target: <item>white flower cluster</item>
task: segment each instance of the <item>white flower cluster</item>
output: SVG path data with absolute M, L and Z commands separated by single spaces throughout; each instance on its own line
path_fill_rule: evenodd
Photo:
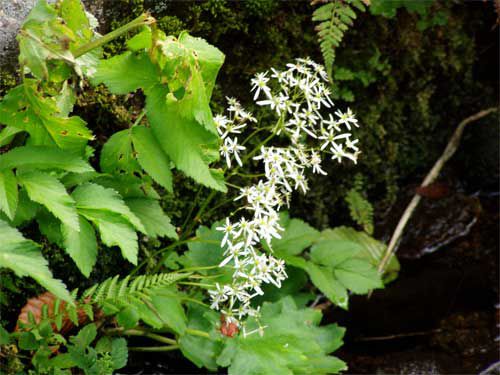
M 259 311 L 249 305 L 253 297 L 263 294 L 262 284 L 273 284 L 278 287 L 287 278 L 284 261 L 260 251 L 259 247 L 264 241 L 272 252 L 271 244 L 272 238 L 280 238 L 283 229 L 280 225 L 278 212 L 283 205 L 289 206 L 292 192 L 296 190 L 306 193 L 309 187 L 305 172 L 310 169 L 314 173 L 327 175 L 321 166 L 323 152 L 327 153 L 340 162 L 344 157 L 356 162 L 359 152 L 357 139 L 351 139 L 352 126 L 358 127 L 357 120 L 349 109 L 344 113 L 339 111 L 325 119 L 319 110 L 333 108 L 329 89 L 325 84 L 327 76 L 323 67 L 308 59 L 297 59 L 296 63 L 287 65 L 288 69 L 282 72 L 274 69 L 268 78 L 269 72 L 259 73 L 251 80 L 254 97 L 258 105 L 267 106 L 277 114 L 278 120 L 272 131 L 275 135 L 286 134 L 291 140 L 289 147 L 261 147 L 259 155 L 253 159 L 263 161 L 265 177 L 252 186 L 242 188 L 237 199 L 247 201 L 243 208 L 253 215 L 250 219 L 243 217 L 235 221 L 228 217 L 218 229 L 224 233 L 221 244 L 225 258 L 219 266 L 231 265 L 234 269 L 232 285 L 216 285 L 216 289 L 210 291 L 211 307 L 222 312 L 227 322 L 242 325 L 245 335 L 245 327 L 241 320 L 246 316 L 258 317 Z M 241 167 L 242 163 L 239 153 L 246 148 L 239 144 L 235 134 L 241 134 L 247 124 L 256 120 L 251 114 L 247 113 L 235 99 L 228 99 L 229 117 L 219 115 L 214 118 L 223 142 L 219 152 L 225 157 L 228 168 L 232 167 L 232 156 Z

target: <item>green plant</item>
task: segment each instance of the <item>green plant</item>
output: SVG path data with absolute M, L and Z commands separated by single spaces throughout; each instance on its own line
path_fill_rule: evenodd
M 329 76 L 332 77 L 332 71 L 335 58 L 335 49 L 339 47 L 346 31 L 353 25 L 353 21 L 356 17 L 355 9 L 364 13 L 366 7 L 362 0 L 331 0 L 320 6 L 314 12 L 312 18 L 314 22 L 318 22 L 316 29 L 324 62 Z
M 47 306 L 11 337 L 19 337 L 18 348 L 35 351 L 34 371 L 59 372 L 76 367 L 87 373 L 106 373 L 125 366 L 125 341 L 114 336 L 147 338 L 162 346 L 129 346 L 129 351 L 164 352 L 180 349 L 195 364 L 216 370 L 218 366 L 229 367 L 229 373 L 290 372 L 331 373 L 345 369 L 345 364 L 330 354 L 340 346 L 344 330 L 334 325 L 318 327 L 322 315 L 306 306 L 307 299 L 301 298 L 303 284 L 293 293 L 275 292 L 277 297 L 260 307 L 255 297 L 265 298 L 263 288 L 281 287 L 287 278 L 285 263 L 295 272 L 307 273 L 314 285 L 331 301 L 346 309 L 349 292 L 361 294 L 384 285 L 374 268 L 382 245 L 367 235 L 343 228 L 319 232 L 301 221 L 277 212 L 290 203 L 293 190 L 309 191 L 307 173 L 326 175 L 321 164 L 324 154 L 339 162 L 356 161 L 359 153 L 355 131 L 359 124 L 351 110 L 326 114 L 333 106 L 324 66 L 302 57 L 287 65 L 287 70 L 259 73 L 251 80 L 255 101 L 270 113 L 253 116 L 234 98 L 228 98 L 228 114 L 213 116 L 209 102 L 225 55 L 206 41 L 183 32 L 176 38 L 162 32 L 147 13 L 101 37 L 97 35 L 78 0 L 62 0 L 51 6 L 40 0 L 24 24 L 19 35 L 22 83 L 9 91 L 0 104 L 1 138 L 6 151 L 0 157 L 0 233 L 6 240 L 0 244 L 0 265 L 20 276 L 30 276 L 55 295 L 51 314 Z M 38 244 L 60 247 L 67 253 L 83 276 L 88 278 L 96 266 L 99 250 L 118 246 L 124 259 L 136 267 L 124 277 L 113 276 L 80 294 L 76 290 L 70 294 L 62 282 L 52 276 Z M 76 103 L 84 101 L 88 83 L 118 96 L 135 97 L 130 113 L 121 114 L 127 128 L 96 135 L 78 115 Z M 165 202 L 171 198 L 181 174 L 199 184 L 198 192 L 176 229 L 164 209 Z M 207 220 L 208 213 L 242 198 L 244 203 L 210 229 L 198 225 Z M 102 46 L 137 29 L 119 54 L 101 59 Z M 63 323 L 69 321 L 83 329 L 67 343 Z M 390 263 L 386 277 L 397 273 L 397 261 Z M 50 349 L 54 343 L 67 351 L 55 356 Z M 101 149 L 94 142 L 96 136 L 107 138 Z M 228 166 L 216 165 L 221 155 Z M 256 169 L 257 163 L 264 163 L 264 173 Z M 176 269 L 175 273 L 156 273 L 165 269 Z M 95 348 L 86 348 L 100 336 Z M 354 18 L 339 10 L 339 17 Z M 150 274 L 134 277 L 140 270 Z M 246 137 L 238 142 L 237 133 Z

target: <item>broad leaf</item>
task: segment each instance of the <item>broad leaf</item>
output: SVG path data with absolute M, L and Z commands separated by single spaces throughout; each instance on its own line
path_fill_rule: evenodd
M 128 359 L 128 354 L 127 343 L 126 339 L 122 338 L 118 338 L 112 340 L 111 347 L 112 345 L 111 351 L 111 355 L 114 369 L 120 369 L 126 366 Z
M 68 253 L 84 276 L 89 277 L 97 258 L 97 244 L 94 230 L 91 224 L 86 219 L 79 215 L 79 222 L 80 230 L 79 232 L 68 226 L 63 224 L 61 227 L 64 240 L 64 246 L 67 253 Z
M 48 263 L 43 257 L 38 246 L 33 242 L 24 238 L 17 230 L 11 227 L 0 219 L 0 267 L 5 267 L 11 269 L 19 277 L 27 276 L 31 277 L 59 298 L 68 301 L 72 300 L 70 295 L 63 283 L 59 280 L 53 278 L 53 276 L 48 267 Z
M 131 129 L 126 129 L 113 134 L 103 146 L 100 158 L 100 166 L 103 172 L 110 173 L 119 172 L 124 173 L 122 172 L 132 173 L 140 170 L 139 166 L 136 160 L 132 146 Z
M 318 265 L 311 262 L 308 262 L 306 269 L 313 283 L 327 298 L 340 307 L 347 309 L 348 305 L 348 296 L 346 287 L 338 281 L 334 275 L 333 270 L 330 268 Z
M 319 237 L 319 232 L 303 221 L 299 219 L 290 219 L 287 212 L 280 215 L 280 224 L 285 230 L 281 235 L 281 239 L 273 239 L 272 244 L 272 249 L 281 253 L 292 255 L 297 255 L 307 248 L 312 245 L 314 241 Z
M 144 198 L 130 198 L 125 200 L 125 202 L 132 212 L 140 219 L 146 230 L 146 234 L 151 237 L 168 237 L 174 239 L 178 238 L 175 228 L 171 223 L 169 218 L 163 211 L 158 201 L 156 200 Z
M 365 260 L 357 259 L 350 259 L 335 267 L 334 272 L 337 279 L 347 288 L 355 293 L 360 294 L 368 293 L 372 289 L 383 287 L 380 277 L 375 267 L 373 266 Z
M 77 207 L 79 210 L 84 209 L 87 211 L 92 210 L 102 211 L 116 214 L 120 216 L 139 230 L 146 234 L 146 230 L 140 220 L 131 212 L 129 208 L 124 202 L 122 198 L 115 190 L 107 188 L 97 184 L 92 183 L 88 183 L 78 187 L 73 191 L 72 195 L 76 202 Z
M 342 344 L 342 339 L 345 330 L 335 325 L 318 327 L 321 317 L 321 312 L 311 309 L 298 309 L 290 296 L 274 304 L 265 303 L 262 308 L 261 324 L 266 326 L 262 336 L 256 333 L 245 338 L 241 335 L 231 339 L 226 339 L 224 349 L 217 360 L 218 365 L 229 366 L 229 374 L 245 375 L 250 374 L 290 374 L 294 373 L 309 374 L 325 374 L 336 373 L 347 368 L 344 362 L 328 355 Z M 256 324 L 250 324 L 247 329 L 257 328 Z
M 29 197 L 33 201 L 44 205 L 51 213 L 62 221 L 66 225 L 77 231 L 79 230 L 79 224 L 78 217 L 75 206 L 75 202 L 58 179 L 48 174 L 33 171 L 20 174 L 18 177 L 20 184 L 24 186 Z
M 0 170 L 0 210 L 2 211 L 12 220 L 14 219 L 18 203 L 18 189 L 17 182 L 16 178 L 14 174 L 11 170 L 5 169 L 7 170 Z
M 132 137 L 137 159 L 142 168 L 159 184 L 169 191 L 173 192 L 172 181 L 172 174 L 170 168 L 170 161 L 166 154 L 164 153 L 156 139 L 154 137 L 150 129 L 142 126 L 137 126 L 132 129 Z
M 1 155 L 0 156 L 0 169 L 7 169 L 16 168 L 45 170 L 50 169 L 57 169 L 71 172 L 82 173 L 95 171 L 89 164 L 79 157 L 73 154 L 53 147 L 39 146 L 21 146 L 13 149 Z

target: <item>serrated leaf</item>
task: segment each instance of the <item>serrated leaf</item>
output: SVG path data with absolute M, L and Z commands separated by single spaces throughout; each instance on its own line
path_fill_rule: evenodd
M 63 237 L 61 231 L 61 221 L 51 214 L 48 210 L 41 206 L 36 216 L 36 220 L 40 231 L 50 242 L 57 245 L 62 248 L 63 246 Z
M 169 217 L 165 214 L 157 200 L 142 198 L 129 198 L 124 201 L 131 210 L 142 222 L 146 230 L 147 235 L 151 237 L 166 237 L 174 239 L 178 238 L 175 228 L 171 223 Z
M 309 309 L 298 309 L 290 296 L 274 304 L 265 303 L 262 307 L 262 314 L 261 323 L 267 327 L 264 331 L 264 335 L 253 334 L 245 338 L 241 336 L 225 340 L 225 347 L 217 361 L 218 365 L 229 366 L 228 373 L 241 375 L 252 374 L 290 374 L 294 373 L 309 374 L 325 374 L 336 373 L 347 368 L 345 363 L 334 357 L 328 356 L 332 348 L 336 347 L 341 342 L 344 330 L 334 325 L 323 327 L 318 327 L 321 316 L 320 311 Z M 257 326 L 255 325 L 246 328 L 251 329 Z M 337 342 L 330 346 L 329 342 Z
M 142 168 L 159 184 L 169 191 L 173 192 L 172 181 L 172 174 L 170 168 L 170 161 L 167 155 L 163 151 L 157 141 L 154 137 L 150 129 L 142 126 L 137 126 L 132 129 L 132 139 L 137 159 Z
M 31 277 L 59 298 L 68 301 L 72 300 L 65 286 L 60 280 L 54 279 L 52 274 L 49 269 L 47 261 L 42 256 L 37 244 L 24 238 L 16 229 L 11 227 L 0 219 L 0 267 L 5 267 L 11 269 L 19 277 L 27 276 Z
M 362 246 L 358 243 L 350 241 L 335 240 L 323 240 L 325 241 L 320 241 L 313 245 L 310 252 L 311 260 L 318 264 L 335 267 L 346 260 L 354 257 L 362 250 Z
M 86 219 L 79 215 L 79 224 L 80 230 L 76 231 L 63 223 L 61 227 L 62 235 L 64 239 L 64 246 L 65 250 L 75 263 L 84 276 L 89 277 L 97 258 L 97 243 L 94 230 L 91 224 Z
M 139 166 L 136 160 L 132 146 L 132 138 L 131 129 L 127 129 L 114 133 L 103 146 L 100 158 L 100 166 L 103 172 L 109 173 L 120 172 L 124 172 L 131 173 L 140 170 Z
M 227 191 L 226 186 L 212 176 L 209 168 L 204 159 L 204 153 L 203 149 L 214 142 L 216 136 L 205 129 L 193 119 L 193 120 L 182 118 L 179 114 L 175 104 L 167 105 L 167 100 L 168 90 L 165 86 L 157 85 L 147 92 L 146 105 L 147 115 L 150 122 L 153 133 L 159 141 L 161 146 L 164 151 L 181 171 L 198 182 L 206 186 L 223 192 Z
M 280 225 L 286 230 L 281 235 L 281 239 L 273 239 L 272 244 L 272 250 L 285 254 L 292 255 L 296 255 L 300 253 L 305 249 L 312 245 L 319 235 L 319 232 L 303 221 L 299 219 L 290 219 L 287 213 L 282 213 L 280 216 Z
M 26 190 L 30 199 L 35 202 L 39 203 L 46 207 L 50 212 L 68 226 L 77 231 L 79 230 L 78 216 L 76 211 L 75 202 L 58 179 L 50 175 L 39 172 L 34 171 L 23 173 L 17 176 L 20 183 Z
M 137 235 L 133 227 L 129 222 L 119 215 L 108 211 L 95 209 L 86 209 L 82 208 L 78 210 L 81 215 L 96 225 L 103 243 L 109 247 L 118 246 L 121 250 L 123 257 L 133 264 L 137 264 L 137 256 L 138 250 Z
M 0 156 L 0 169 L 9 169 L 16 168 L 45 170 L 50 169 L 57 169 L 71 172 L 82 173 L 95 171 L 89 164 L 79 157 L 71 153 L 53 147 L 41 146 L 21 146 L 13 149 L 1 155 Z
M 0 210 L 2 211 L 12 220 L 14 219 L 18 203 L 18 189 L 17 182 L 16 178 L 14 174 L 11 170 L 5 169 L 7 170 L 0 170 Z
M 139 230 L 144 233 L 146 233 L 144 226 L 138 218 L 132 213 L 119 194 L 115 190 L 107 188 L 97 184 L 91 183 L 87 183 L 78 187 L 73 191 L 72 196 L 74 199 L 79 210 L 84 209 L 87 211 L 92 210 L 102 211 L 116 214 L 120 216 Z
M 159 76 L 156 68 L 151 61 L 148 55 L 144 53 L 137 53 L 127 52 L 123 54 L 115 56 L 109 59 L 101 61 L 97 70 L 91 79 L 94 84 L 104 83 L 113 94 L 125 94 L 135 91 L 140 88 L 147 88 L 152 86 L 159 82 Z
M 334 268 L 335 277 L 347 288 L 358 294 L 362 294 L 367 293 L 371 290 L 377 288 L 382 288 L 383 284 L 378 273 L 376 268 L 369 263 L 368 261 L 359 259 L 349 259 Z
M 158 315 L 159 315 L 164 323 L 178 334 L 184 334 L 187 324 L 187 319 L 183 308 L 178 297 L 172 291 L 172 295 L 168 295 L 163 293 L 160 295 L 153 295 L 151 298 L 151 302 Z
M 123 338 L 117 338 L 112 341 L 111 345 L 112 347 L 111 351 L 111 355 L 113 363 L 113 368 L 116 370 L 125 367 L 128 361 L 128 354 L 127 341 Z
M 348 305 L 348 296 L 346 288 L 336 279 L 333 272 L 330 268 L 317 265 L 308 261 L 306 269 L 314 285 L 330 300 L 335 304 L 344 309 L 347 309 Z

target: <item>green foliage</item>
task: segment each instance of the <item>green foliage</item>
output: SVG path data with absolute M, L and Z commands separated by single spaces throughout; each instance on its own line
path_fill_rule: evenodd
M 364 294 L 375 288 L 383 287 L 382 281 L 376 269 L 385 246 L 363 233 L 348 228 L 350 237 L 343 235 L 343 228 L 328 229 L 309 237 L 309 241 L 301 242 L 300 246 L 282 247 L 274 247 L 274 239 L 272 244 L 275 254 L 284 260 L 288 265 L 299 268 L 307 272 L 314 285 L 324 293 L 327 298 L 340 307 L 347 309 L 348 303 L 348 291 L 358 294 Z M 281 214 L 281 222 L 285 230 L 280 241 L 286 241 L 295 237 L 297 233 L 303 233 L 312 230 L 308 224 L 298 219 L 289 220 L 286 214 Z M 310 247 L 310 252 L 304 253 L 305 257 L 298 256 Z
M 358 225 L 360 225 L 367 234 L 372 235 L 374 230 L 373 223 L 373 207 L 369 201 L 365 197 L 362 192 L 363 188 L 363 181 L 361 175 L 357 175 L 355 179 L 354 185 L 352 189 L 348 191 L 345 200 L 348 205 L 351 217 Z
M 255 334 L 245 338 L 240 336 L 236 338 L 225 340 L 223 349 L 216 362 L 222 366 L 229 366 L 229 374 L 254 374 L 271 373 L 275 374 L 306 373 L 322 374 L 337 373 L 347 368 L 344 362 L 335 357 L 327 355 L 342 345 L 343 329 L 334 324 L 321 327 L 318 327 L 321 317 L 321 311 L 310 309 L 298 309 L 292 299 L 289 297 L 273 304 L 265 303 L 262 308 L 262 316 L 261 323 L 266 327 L 263 335 Z M 250 325 L 246 329 L 258 329 L 258 324 Z
M 0 238 L 2 239 L 0 245 L 0 267 L 5 267 L 14 271 L 18 277 L 30 276 L 57 296 L 62 299 L 69 301 L 71 300 L 70 296 L 61 280 L 54 279 L 46 261 L 43 257 L 36 243 L 26 239 L 16 230 L 0 219 Z
M 347 0 L 343 1 L 333 0 L 319 7 L 314 11 L 312 19 L 314 22 L 318 22 L 316 29 L 320 46 L 324 61 L 329 77 L 332 77 L 332 70 L 335 57 L 335 50 L 341 43 L 345 33 L 353 23 L 356 17 L 355 9 L 359 11 L 365 11 L 365 4 L 360 0 Z

